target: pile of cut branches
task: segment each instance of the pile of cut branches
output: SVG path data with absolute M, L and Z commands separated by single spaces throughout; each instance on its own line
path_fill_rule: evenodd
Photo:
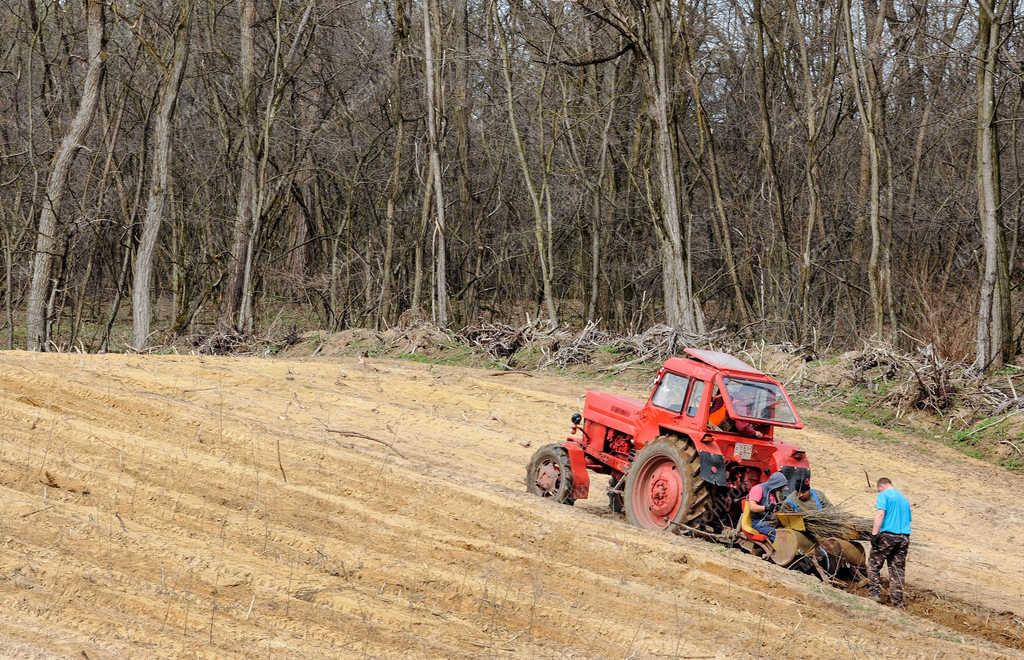
M 984 378 L 974 366 L 941 358 L 930 344 L 919 347 L 911 353 L 904 352 L 887 342 L 873 340 L 866 343 L 864 349 L 856 354 L 850 362 L 849 377 L 854 382 L 881 394 L 879 402 L 894 407 L 898 418 L 911 409 L 928 411 L 938 414 L 949 414 L 954 408 L 963 407 L 968 418 L 996 416 L 1024 409 L 1024 399 L 1013 379 L 1021 373 Z
M 382 342 L 382 352 L 399 352 L 405 354 L 416 354 L 441 350 L 456 343 L 457 339 L 450 331 L 435 324 L 425 321 L 416 320 L 410 323 L 403 324 L 377 334 L 378 339 Z
M 571 332 L 537 321 L 530 321 L 520 326 L 497 323 L 485 323 L 467 326 L 455 334 L 457 338 L 476 348 L 496 358 L 507 360 L 522 349 L 540 344 L 549 344 L 560 339 L 567 339 L 572 336 Z
M 207 334 L 192 335 L 191 343 L 195 352 L 201 355 L 251 355 L 258 352 L 258 340 L 252 335 L 244 333 L 218 331 Z
M 939 357 L 931 344 L 920 347 L 912 353 L 902 352 L 890 343 L 872 339 L 852 360 L 850 376 L 854 383 L 865 385 L 876 391 L 885 391 L 881 402 L 896 407 L 898 418 L 910 409 L 927 410 L 940 414 L 952 408 L 958 393 L 965 390 L 976 377 L 965 365 L 945 360 Z
M 216 331 L 205 334 L 194 334 L 189 337 L 189 342 L 193 353 L 201 355 L 225 355 L 264 356 L 273 355 L 300 342 L 301 337 L 294 326 L 277 336 L 271 336 L 267 334 L 262 336 L 232 331 Z
M 546 357 L 540 366 L 545 367 L 554 365 L 562 368 L 574 365 L 590 364 L 593 360 L 595 352 L 602 349 L 613 345 L 613 337 L 606 332 L 599 330 L 597 324 L 591 320 L 577 333 L 573 334 L 563 329 L 552 334 L 550 343 L 543 348 Z
M 655 325 L 640 333 L 627 335 L 615 335 L 599 329 L 597 322 L 590 321 L 579 331 L 534 320 L 520 326 L 492 323 L 467 326 L 457 333 L 456 337 L 496 358 L 508 360 L 519 351 L 530 348 L 535 349 L 544 356 L 538 365 L 543 368 L 551 366 L 566 367 L 593 363 L 597 351 L 613 353 L 622 358 L 612 368 L 621 369 L 634 364 L 646 362 L 656 363 L 678 354 L 686 347 L 727 348 L 731 336 L 721 329 L 705 334 L 687 333 L 667 325 Z
M 641 333 L 623 336 L 614 340 L 613 345 L 620 353 L 635 356 L 635 361 L 652 362 L 661 362 L 669 357 L 680 354 L 685 347 L 692 347 L 725 350 L 733 343 L 737 349 L 741 344 L 736 338 L 731 336 L 723 329 L 713 330 L 705 334 L 688 333 L 668 325 L 659 324 L 651 327 Z

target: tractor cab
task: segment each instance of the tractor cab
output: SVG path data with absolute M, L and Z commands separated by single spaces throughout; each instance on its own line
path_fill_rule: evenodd
M 709 424 L 720 428 L 723 424 L 731 429 L 737 428 L 737 422 L 746 423 L 746 430 L 753 426 L 763 433 L 775 426 L 802 428 L 802 424 L 781 384 L 767 375 L 728 354 L 696 349 L 685 349 L 685 353 L 692 361 L 709 365 L 718 371 L 714 376 L 712 395 L 709 401 Z

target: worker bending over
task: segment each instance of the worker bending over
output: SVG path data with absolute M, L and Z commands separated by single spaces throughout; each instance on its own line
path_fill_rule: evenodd
M 910 541 L 912 512 L 909 502 L 903 494 L 893 487 L 890 479 L 883 477 L 877 480 L 876 510 L 873 523 L 871 549 L 868 567 L 869 591 L 874 600 L 881 602 L 880 572 L 884 563 L 889 563 L 890 599 L 893 607 L 904 608 L 903 590 L 905 582 L 905 567 Z
M 795 492 L 791 493 L 784 501 L 784 507 L 795 512 L 802 512 L 819 511 L 825 508 L 833 506 L 827 497 L 820 491 L 811 487 L 809 478 L 800 481 Z
M 768 537 L 769 541 L 774 541 L 776 534 L 774 515 L 779 508 L 781 503 L 782 490 L 788 483 L 786 476 L 781 472 L 775 472 L 766 481 L 751 488 L 747 497 L 747 506 L 751 513 L 751 524 L 754 529 Z

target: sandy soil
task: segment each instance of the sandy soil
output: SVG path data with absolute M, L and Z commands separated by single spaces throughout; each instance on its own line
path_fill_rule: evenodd
M 872 500 L 863 471 L 892 477 L 915 504 L 915 537 L 909 563 L 910 610 L 898 612 L 740 553 L 700 541 L 635 530 L 607 512 L 602 477 L 595 479 L 596 498 L 569 508 L 526 496 L 522 480 L 528 458 L 539 445 L 562 438 L 586 388 L 582 381 L 550 376 L 505 375 L 403 362 L 118 356 L 38 355 L 17 352 L 0 354 L 0 649 L 4 656 L 313 656 L 779 657 L 999 657 L 1024 655 L 1024 522 L 1019 505 L 1024 480 L 931 443 L 863 434 L 846 440 L 832 433 L 833 418 L 808 412 L 809 430 L 786 435 L 809 450 L 817 485 L 850 508 L 869 512 Z

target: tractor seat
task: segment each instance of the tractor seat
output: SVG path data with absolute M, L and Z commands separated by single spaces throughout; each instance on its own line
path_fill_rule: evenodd
M 748 508 L 748 500 L 744 498 L 741 502 L 742 512 L 739 523 L 740 530 L 745 537 L 754 541 L 767 541 L 769 537 L 758 532 L 752 525 L 752 518 L 750 510 Z

